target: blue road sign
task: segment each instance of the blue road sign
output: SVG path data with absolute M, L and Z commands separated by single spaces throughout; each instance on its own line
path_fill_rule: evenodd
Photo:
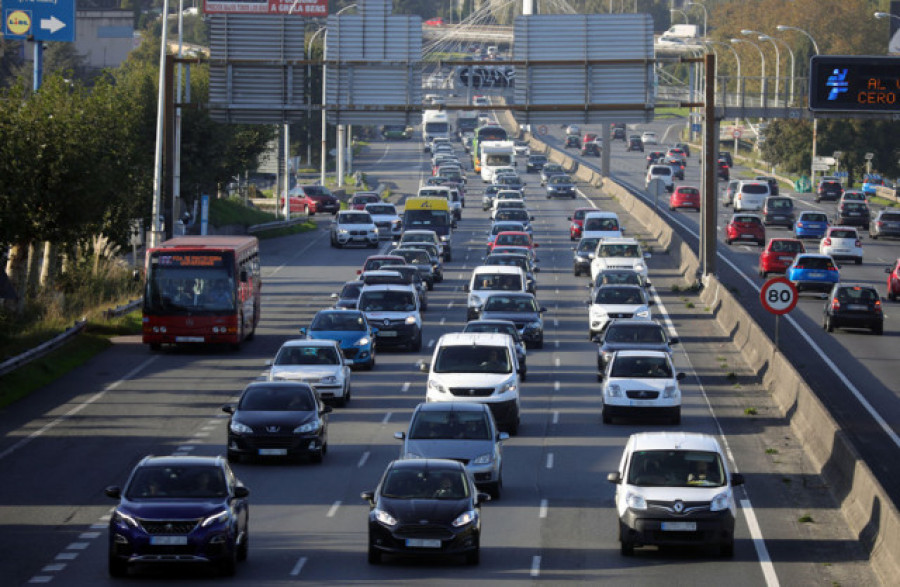
M 58 0 L 51 2 L 20 0 L 4 0 L 2 9 L 3 17 L 3 33 L 6 38 L 40 41 L 51 41 L 74 42 L 75 38 L 75 0 Z
M 700 123 L 691 123 L 691 132 L 698 132 L 696 133 L 702 132 L 702 124 Z

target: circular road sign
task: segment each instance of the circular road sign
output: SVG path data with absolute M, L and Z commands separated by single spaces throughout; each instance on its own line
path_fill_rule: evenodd
M 798 300 L 798 293 L 794 284 L 784 277 L 776 277 L 765 282 L 760 291 L 760 300 L 764 308 L 769 312 L 778 315 L 788 314 L 796 305 Z
M 540 135 L 546 135 L 548 132 L 548 127 L 545 125 L 541 125 L 538 127 L 538 131 Z
M 732 137 L 736 139 L 742 138 L 741 137 L 742 133 L 741 129 L 737 128 L 735 128 L 732 132 Z

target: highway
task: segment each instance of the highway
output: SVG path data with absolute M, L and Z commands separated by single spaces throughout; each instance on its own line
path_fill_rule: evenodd
M 251 491 L 251 553 L 230 584 L 281 585 L 296 581 L 318 584 L 596 583 L 658 585 L 715 583 L 732 585 L 875 584 L 863 551 L 843 523 L 839 509 L 766 397 L 741 367 L 740 359 L 702 308 L 691 307 L 689 293 L 673 290 L 675 269 L 661 253 L 649 260 L 658 302 L 653 311 L 682 339 L 674 358 L 678 369 L 686 372 L 682 430 L 724 435 L 736 467 L 748 480 L 736 493 L 740 502 L 735 559 L 725 560 L 706 550 L 640 548 L 632 559 L 619 555 L 612 487 L 605 474 L 615 470 L 628 434 L 666 426 L 638 421 L 609 426 L 600 422 L 595 345 L 587 341 L 586 279 L 573 277 L 566 214 L 586 201 L 547 201 L 534 174 L 526 176 L 539 251 L 538 298 L 545 307 L 545 350 L 529 351 L 529 377 L 522 387 L 523 418 L 519 435 L 505 442 L 503 498 L 484 505 L 481 565 L 469 568 L 458 561 L 390 560 L 379 568 L 366 564 L 366 506 L 358 494 L 375 486 L 386 464 L 400 452 L 392 432 L 403 430 L 415 405 L 424 399 L 425 376 L 416 369 L 441 334 L 459 330 L 465 321 L 465 296 L 460 287 L 483 255 L 489 219 L 479 206 L 481 181 L 470 176 L 469 203 L 453 239 L 454 261 L 445 268 L 446 279 L 430 293 L 421 353 L 380 353 L 375 371 L 353 373 L 353 402 L 331 414 L 329 452 L 323 465 L 274 462 L 238 464 L 233 469 Z M 155 354 L 129 336 L 81 368 L 5 410 L 0 425 L 0 524 L 0 575 L 8 585 L 44 584 L 73 586 L 123 584 L 106 576 L 106 523 L 113 502 L 103 495 L 104 486 L 122 484 L 133 465 L 145 454 L 224 455 L 225 417 L 220 408 L 265 371 L 264 362 L 320 309 L 330 306 L 329 295 L 354 274 L 372 250 L 328 249 L 328 218 L 317 218 L 321 230 L 261 242 L 265 294 L 258 336 L 237 352 L 215 349 L 168 349 Z M 413 194 L 428 167 L 419 139 L 407 142 L 375 143 L 354 163 L 401 194 Z M 219 585 L 223 580 L 200 569 L 150 568 L 142 574 L 144 584 L 164 579 L 166 584 Z M 616 172 L 640 174 L 643 158 L 616 155 Z M 615 202 L 582 185 L 582 192 L 602 209 L 618 210 Z M 647 239 L 641 226 L 623 217 L 629 235 Z M 759 417 L 746 416 L 746 406 L 756 407 Z M 698 172 L 694 154 L 688 177 Z M 733 251 L 736 260 L 753 252 Z

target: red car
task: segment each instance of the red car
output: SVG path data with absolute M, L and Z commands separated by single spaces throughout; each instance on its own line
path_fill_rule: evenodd
M 376 270 L 385 265 L 403 265 L 407 264 L 405 258 L 397 255 L 372 255 L 367 257 L 361 270 L 357 270 L 357 275 L 359 275 L 366 271 L 371 271 Z
M 797 254 L 806 253 L 805 248 L 801 240 L 790 238 L 772 238 L 769 242 L 765 249 L 761 253 L 759 259 L 759 276 L 765 278 L 770 273 L 785 273 L 789 265 L 790 266 Z
M 900 298 L 900 258 L 894 264 L 893 268 L 889 267 L 884 270 L 888 273 L 887 284 L 887 296 L 889 300 L 896 301 L 899 296 Z
M 539 245 L 533 243 L 530 233 L 522 231 L 505 231 L 498 233 L 491 246 L 491 253 L 496 247 L 517 246 L 525 247 L 531 249 L 535 248 Z
M 316 201 L 308 196 L 301 190 L 291 190 L 288 195 L 289 204 L 291 213 L 304 214 L 311 216 L 315 215 L 317 209 L 317 205 Z M 279 197 L 278 202 L 279 212 L 283 209 L 284 201 L 283 197 Z
M 717 178 L 727 182 L 730 178 L 730 169 L 726 161 L 720 159 L 717 162 L 716 168 Z
M 765 246 L 766 241 L 764 224 L 761 216 L 753 214 L 742 213 L 738 213 L 733 215 L 730 221 L 726 227 L 726 243 L 730 245 L 735 241 L 748 242 L 754 242 L 759 246 Z
M 700 192 L 698 188 L 690 186 L 677 186 L 674 190 L 670 197 L 669 208 L 671 210 L 678 208 L 695 208 L 699 213 L 701 204 Z
M 365 206 L 370 203 L 381 203 L 381 199 L 376 192 L 356 192 L 351 198 L 348 204 L 348 207 L 353 210 L 365 210 Z
M 444 26 L 444 21 L 442 17 L 436 17 L 425 21 L 424 24 L 427 26 Z
M 566 218 L 570 221 L 570 240 L 575 241 L 580 239 L 582 235 L 584 217 L 587 212 L 596 211 L 596 208 L 590 207 L 583 208 L 577 208 L 572 215 Z

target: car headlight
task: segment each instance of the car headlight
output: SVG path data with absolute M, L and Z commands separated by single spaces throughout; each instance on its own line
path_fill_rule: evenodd
M 226 521 L 229 517 L 229 512 L 225 510 L 209 516 L 202 520 L 200 524 L 201 527 L 207 527 L 211 525 L 221 523 Z
M 326 376 L 321 378 L 320 383 L 328 385 L 338 384 L 338 378 L 335 376 Z
M 350 232 L 346 229 L 341 228 L 338 231 L 339 234 L 346 235 Z
M 474 294 L 470 294 L 468 301 L 468 305 L 471 307 L 480 308 L 483 302 L 479 296 Z
M 650 317 L 650 313 L 649 308 L 645 307 L 641 307 L 635 312 L 635 316 L 641 318 L 648 318 Z
M 613 353 L 612 352 L 602 351 L 601 354 L 604 364 L 608 363 L 611 359 L 613 355 Z
M 399 522 L 393 516 L 384 510 L 376 508 L 373 512 L 375 519 L 379 522 L 388 526 L 394 526 Z
M 616 384 L 609 384 L 606 388 L 606 392 L 608 396 L 613 397 L 622 397 L 622 390 L 620 385 Z
M 541 321 L 537 320 L 526 324 L 525 329 L 526 330 L 540 330 L 542 329 L 542 325 Z
M 634 270 L 640 272 L 644 271 L 646 269 L 645 265 L 644 265 L 640 263 L 634 265 Z
M 646 510 L 647 506 L 646 501 L 643 496 L 633 492 L 628 492 L 625 499 L 627 507 L 631 509 L 638 510 Z
M 230 427 L 230 432 L 237 434 L 249 434 L 253 432 L 252 428 L 236 420 L 232 420 Z
M 435 391 L 439 393 L 447 393 L 446 387 L 437 381 L 433 380 L 429 380 L 427 384 L 428 388 Z
M 664 388 L 663 395 L 664 398 L 672 398 L 678 396 L 678 387 L 674 385 L 668 385 Z
M 517 388 L 517 385 L 515 381 L 509 381 L 504 384 L 500 387 L 499 393 L 505 393 L 509 391 L 515 392 Z
M 490 464 L 493 460 L 493 453 L 486 453 L 477 457 L 471 461 L 472 464 L 479 465 L 483 465 Z
M 710 504 L 710 511 L 714 512 L 729 509 L 729 492 L 726 491 L 715 496 L 712 500 Z
M 354 346 L 365 346 L 369 344 L 370 344 L 371 340 L 368 336 L 364 336 L 358 340 L 354 343 Z
M 449 236 L 447 235 L 441 235 L 440 238 L 442 242 L 448 242 L 449 240 Z
M 120 511 L 116 510 L 113 514 L 113 523 L 122 523 L 126 525 L 138 529 L 139 525 L 135 518 L 131 516 Z
M 408 325 L 412 325 L 417 323 L 416 317 L 413 315 L 409 315 L 411 316 L 407 316 L 404 322 Z
M 477 519 L 478 515 L 475 510 L 469 510 L 459 515 L 451 524 L 455 527 L 459 527 L 467 525 L 474 523 Z
M 313 432 L 319 429 L 321 423 L 319 419 L 315 419 L 296 428 L 295 428 L 293 432 L 299 434 Z

